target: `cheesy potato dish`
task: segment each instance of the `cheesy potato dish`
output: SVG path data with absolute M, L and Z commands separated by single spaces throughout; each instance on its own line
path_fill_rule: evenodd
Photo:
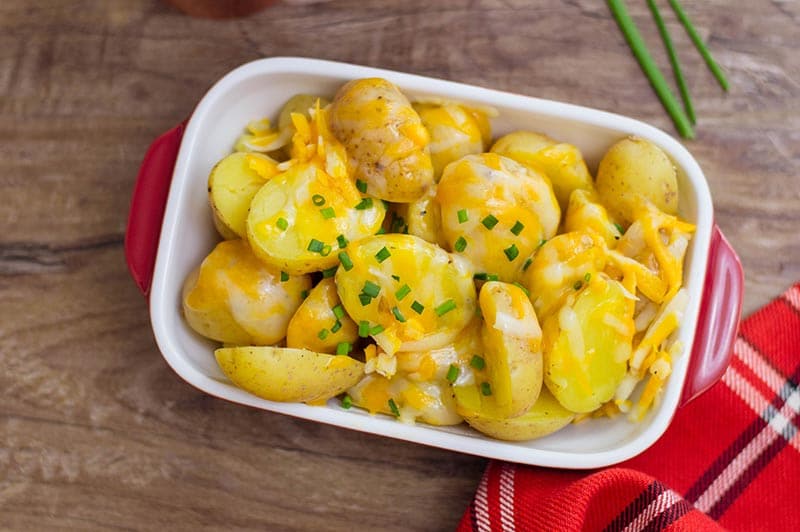
M 197 333 L 222 344 L 214 353 L 220 368 L 235 385 L 268 400 L 326 404 L 435 425 L 467 424 L 489 437 L 528 441 L 589 417 L 624 415 L 638 421 L 657 403 L 682 345 L 672 340 L 688 301 L 683 285 L 683 261 L 694 227 L 681 219 L 676 169 L 663 151 L 646 139 L 625 137 L 609 148 L 593 177 L 578 148 L 537 131 L 535 126 L 493 138 L 488 112 L 457 102 L 413 102 L 387 79 L 371 78 L 349 81 L 334 95 L 297 94 L 285 103 L 275 122 L 263 117 L 248 124 L 230 154 L 213 167 L 207 182 L 211 214 L 222 240 L 185 280 L 181 303 L 187 324 Z

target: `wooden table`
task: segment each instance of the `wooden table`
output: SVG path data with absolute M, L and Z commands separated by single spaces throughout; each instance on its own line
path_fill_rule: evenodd
M 3 0 L 0 10 L 0 156 L 7 168 L 0 175 L 0 275 L 0 527 L 15 529 L 139 529 L 256 528 L 274 530 L 446 530 L 454 528 L 482 473 L 486 460 L 288 418 L 215 400 L 187 385 L 165 364 L 152 338 L 146 302 L 128 276 L 123 255 L 123 239 L 131 189 L 144 151 L 158 134 L 185 118 L 212 83 L 238 64 L 270 55 L 300 55 L 378 66 L 592 106 L 637 117 L 674 133 L 671 124 L 630 53 L 605 4 L 596 0 L 500 1 L 337 1 L 315 5 L 279 4 L 247 19 L 216 21 L 187 17 L 158 1 Z M 800 278 L 800 5 L 789 1 L 686 1 L 687 9 L 731 80 L 731 92 L 722 93 L 663 0 L 664 12 L 678 46 L 699 115 L 698 137 L 685 144 L 703 166 L 712 188 L 717 221 L 741 256 L 746 272 L 745 313 L 753 311 Z M 630 0 L 631 10 L 664 68 L 668 66 L 644 1 Z

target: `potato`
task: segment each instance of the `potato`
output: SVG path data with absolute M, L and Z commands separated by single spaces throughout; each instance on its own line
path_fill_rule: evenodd
M 592 276 L 588 282 L 584 282 L 559 310 L 544 320 L 543 331 L 544 359 L 544 382 L 555 397 L 566 409 L 578 413 L 592 412 L 611 399 L 625 374 L 632 349 L 632 340 L 635 328 L 633 320 L 633 306 L 627 298 L 627 293 L 620 283 L 601 274 Z
M 330 107 L 330 128 L 337 139 L 345 145 L 354 169 L 354 177 L 367 183 L 367 192 L 371 195 L 384 200 L 401 203 L 414 201 L 422 197 L 434 182 L 433 167 L 428 148 L 430 138 L 418 115 L 398 88 L 388 81 L 378 78 L 369 78 L 351 81 L 340 88 Z
M 591 230 L 601 236 L 609 247 L 614 247 L 616 243 L 622 236 L 621 227 L 610 218 L 607 210 L 600 202 L 595 192 L 577 189 L 572 192 L 564 219 L 563 228 L 564 232 L 569 232 L 585 230 Z
M 408 233 L 421 238 L 431 243 L 436 244 L 443 248 L 448 246 L 442 229 L 441 210 L 435 195 L 436 190 L 434 185 L 431 191 L 420 199 L 410 203 L 402 204 L 395 204 L 396 214 L 402 218 Z
M 525 259 L 539 246 L 542 239 L 548 239 L 555 235 L 560 219 L 560 209 L 547 178 L 535 171 L 508 158 L 492 153 L 467 156 L 447 167 L 437 187 L 436 199 L 441 209 L 442 227 L 449 249 L 471 261 L 477 272 L 495 275 L 502 281 L 514 282 Z
M 419 115 L 422 123 L 428 131 L 431 139 L 429 149 L 434 171 L 434 178 L 437 183 L 445 167 L 450 163 L 457 160 L 466 155 L 477 154 L 484 151 L 483 139 L 481 129 L 474 116 L 463 107 L 455 104 L 414 104 L 413 106 Z
M 566 210 L 570 195 L 576 189 L 593 190 L 592 178 L 578 148 L 573 145 L 565 143 L 560 143 L 544 135 L 525 131 L 518 131 L 502 137 L 492 146 L 490 151 L 509 157 L 546 175 L 551 183 L 556 197 L 562 210 Z
M 615 143 L 606 153 L 600 162 L 597 174 L 596 186 L 601 198 L 612 215 L 625 223 L 633 223 L 638 202 L 643 198 L 651 202 L 662 211 L 668 214 L 676 214 L 678 210 L 678 189 L 676 169 L 665 153 L 658 146 L 647 140 L 636 137 L 629 137 Z
M 198 333 L 211 339 L 236 345 L 251 344 L 265 345 L 277 343 L 285 337 L 290 318 L 303 300 L 302 292 L 312 287 L 308 276 L 291 276 L 264 264 L 254 256 L 246 242 L 239 240 L 230 240 L 219 243 L 203 261 L 198 271 L 190 275 L 185 282 L 183 296 L 183 310 L 188 323 Z
M 213 210 L 218 229 L 225 239 L 238 238 L 246 238 L 246 221 L 251 201 L 257 192 L 266 181 L 278 173 L 276 162 L 264 154 L 238 152 L 229 155 L 216 164 L 209 175 L 208 184 L 209 200 Z
M 291 117 L 291 113 L 299 113 L 304 115 L 310 119 L 309 109 L 315 108 L 318 99 L 320 108 L 327 106 L 330 102 L 328 99 L 314 95 L 306 94 L 294 94 L 283 106 L 279 114 L 278 125 L 279 132 L 289 131 L 290 135 L 296 130 Z
M 220 367 L 227 377 L 237 386 L 259 397 L 272 401 L 318 403 L 338 395 L 359 381 L 363 375 L 364 364 L 348 356 L 323 354 L 301 349 L 269 347 L 234 347 L 217 349 L 214 355 Z
M 512 418 L 495 418 L 479 415 L 466 418 L 467 423 L 472 427 L 482 433 L 494 438 L 510 441 L 521 441 L 530 440 L 542 437 L 557 431 L 569 424 L 575 417 L 575 413 L 564 408 L 544 386 L 536 401 L 530 410 L 520 416 Z
M 358 327 L 348 315 L 342 312 L 341 317 L 337 317 L 334 310 L 340 303 L 335 283 L 333 278 L 328 278 L 320 281 L 312 290 L 291 318 L 287 331 L 286 346 L 290 348 L 301 348 L 322 353 L 335 353 L 339 343 L 344 342 L 355 343 L 358 339 Z
M 476 303 L 473 271 L 464 259 L 450 254 L 438 247 L 412 235 L 388 234 L 369 237 L 351 243 L 345 251 L 352 267 L 340 267 L 336 274 L 336 282 L 340 298 L 347 313 L 357 322 L 367 321 L 371 329 L 379 329 L 371 335 L 383 350 L 390 354 L 400 351 L 415 351 L 435 349 L 451 343 L 474 315 Z
M 248 239 L 256 255 L 267 264 L 293 274 L 301 274 L 333 267 L 338 263 L 337 253 L 343 248 L 340 236 L 347 241 L 355 240 L 377 232 L 384 218 L 386 209 L 382 202 L 362 197 L 353 182 L 345 177 L 333 177 L 316 163 L 300 163 L 294 165 L 265 184 L 253 198 L 247 221 L 247 231 Z

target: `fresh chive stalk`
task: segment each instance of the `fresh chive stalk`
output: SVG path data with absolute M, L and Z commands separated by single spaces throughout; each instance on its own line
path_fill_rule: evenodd
M 729 87 L 728 82 L 722 70 L 710 54 L 710 52 L 695 28 L 687 14 L 677 0 L 669 0 L 670 4 L 703 58 L 709 68 L 719 83 L 723 90 L 727 91 Z

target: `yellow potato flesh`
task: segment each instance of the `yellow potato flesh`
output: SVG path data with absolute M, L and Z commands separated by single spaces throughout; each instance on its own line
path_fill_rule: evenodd
M 413 202 L 405 204 L 396 204 L 397 214 L 402 217 L 407 227 L 408 234 L 417 236 L 431 243 L 436 244 L 443 248 L 447 247 L 447 243 L 442 229 L 441 210 L 435 196 L 435 187 L 432 194 L 427 194 L 422 198 Z
M 358 340 L 358 327 L 346 313 L 342 318 L 337 318 L 333 309 L 340 304 L 335 283 L 332 277 L 321 281 L 314 287 L 292 317 L 287 329 L 286 345 L 290 348 L 302 348 L 322 353 L 334 353 L 339 343 L 348 341 L 352 344 Z
M 570 232 L 584 230 L 591 230 L 601 236 L 609 247 L 613 247 L 622 235 L 620 230 L 609 216 L 607 209 L 601 204 L 595 192 L 579 189 L 572 192 L 564 219 L 564 232 Z
M 434 179 L 438 181 L 445 167 L 450 163 L 457 160 L 466 155 L 482 153 L 483 149 L 483 140 L 481 130 L 474 116 L 461 106 L 453 104 L 436 105 L 430 104 L 415 104 L 414 108 L 418 113 L 423 124 L 428 131 L 431 139 L 429 149 L 434 171 Z
M 215 354 L 218 364 L 228 378 L 237 386 L 259 397 L 272 401 L 317 403 L 336 396 L 359 381 L 363 375 L 363 363 L 347 356 L 323 354 L 301 349 L 266 347 L 235 347 L 216 349 Z

